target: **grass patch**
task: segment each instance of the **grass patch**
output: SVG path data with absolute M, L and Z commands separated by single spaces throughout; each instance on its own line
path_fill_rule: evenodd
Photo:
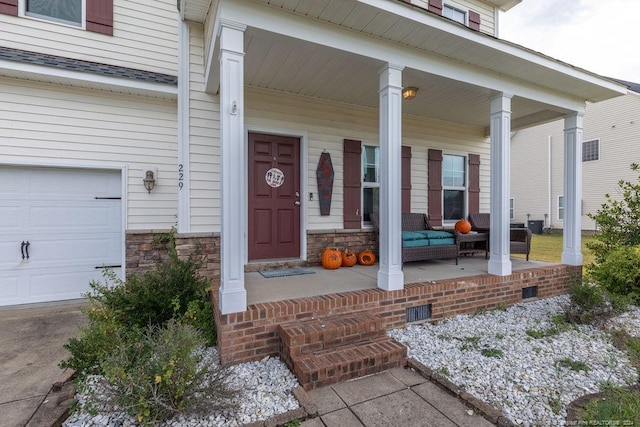
M 501 358 L 503 358 L 503 351 L 499 349 L 481 349 L 481 354 L 486 357 Z
M 533 234 L 532 237 L 530 259 L 555 263 L 560 263 L 563 246 L 563 235 L 560 233 L 554 234 Z M 587 265 L 594 261 L 594 257 L 590 250 L 586 247 L 586 243 L 595 241 L 594 236 L 582 236 L 583 265 Z M 512 254 L 511 257 L 525 258 L 525 254 Z
M 588 372 L 589 368 L 587 364 L 581 361 L 577 361 L 572 359 L 567 358 L 563 358 L 556 361 L 556 366 L 567 368 L 577 372 L 582 371 Z
M 623 389 L 610 389 L 605 392 L 605 397 L 588 403 L 585 408 L 580 417 L 580 421 L 586 425 L 622 425 L 635 426 L 640 425 L 640 390 L 631 391 Z

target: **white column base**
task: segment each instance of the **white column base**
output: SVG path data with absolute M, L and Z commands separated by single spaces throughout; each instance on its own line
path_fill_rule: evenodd
M 222 315 L 246 311 L 247 303 L 247 293 L 243 286 L 243 283 L 231 284 L 233 283 L 227 283 L 227 287 L 223 288 L 220 288 L 219 292 L 220 308 Z M 226 289 L 230 287 L 231 289 Z
M 385 271 L 379 270 L 377 276 L 377 284 L 378 288 L 388 291 L 402 290 L 404 287 L 404 275 L 402 270 L 389 271 Z
M 563 251 L 561 259 L 562 260 L 562 264 L 575 266 L 579 266 L 583 265 L 583 254 L 580 252 L 574 253 L 576 252 L 571 252 Z
M 512 274 L 512 264 L 510 260 L 490 259 L 488 263 L 488 273 L 493 275 L 502 276 L 507 276 Z

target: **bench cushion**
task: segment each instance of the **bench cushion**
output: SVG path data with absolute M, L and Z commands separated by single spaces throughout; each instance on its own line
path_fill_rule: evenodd
M 407 248 L 422 247 L 429 246 L 430 244 L 429 240 L 425 239 L 420 239 L 422 240 L 404 240 L 402 244 L 403 248 Z
M 420 234 L 424 237 L 421 238 L 427 238 L 431 240 L 436 239 L 452 239 L 453 237 L 454 236 L 450 233 L 445 231 L 433 230 L 423 230 L 415 232 Z
M 402 231 L 402 237 L 403 241 L 407 241 L 420 240 L 425 239 L 425 236 L 419 232 L 409 231 Z

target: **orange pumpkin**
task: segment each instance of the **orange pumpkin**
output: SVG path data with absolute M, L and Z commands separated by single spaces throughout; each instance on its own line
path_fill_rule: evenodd
M 359 264 L 367 266 L 370 266 L 374 264 L 376 259 L 375 255 L 371 251 L 367 250 L 368 251 L 363 251 L 359 253 L 358 253 L 357 257 L 358 261 Z
M 456 222 L 454 228 L 458 231 L 463 234 L 468 234 L 471 230 L 471 226 L 470 222 L 464 219 L 460 219 L 460 220 Z
M 342 254 L 342 266 L 349 267 L 351 267 L 357 263 L 357 258 L 356 254 L 352 251 L 345 249 L 345 250 Z
M 336 248 L 327 248 L 323 251 L 322 258 L 322 264 L 325 269 L 331 269 L 329 270 L 337 269 L 341 266 L 342 262 L 342 256 L 340 251 Z

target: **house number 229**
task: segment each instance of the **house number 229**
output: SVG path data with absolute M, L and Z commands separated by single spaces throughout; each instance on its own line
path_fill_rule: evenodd
M 178 186 L 180 190 L 182 190 L 184 185 L 184 174 L 183 170 L 184 170 L 183 164 L 179 164 L 178 167 Z

